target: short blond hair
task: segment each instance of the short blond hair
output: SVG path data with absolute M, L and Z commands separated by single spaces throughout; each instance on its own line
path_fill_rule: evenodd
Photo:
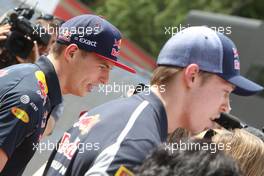
M 178 75 L 178 74 L 182 69 L 183 68 L 175 67 L 160 66 L 156 68 L 153 72 L 152 77 L 150 83 L 152 85 L 164 85 L 168 84 L 173 77 L 177 75 Z
M 166 85 L 176 76 L 185 68 L 180 67 L 176 67 L 162 66 L 158 66 L 158 67 L 154 69 L 151 79 L 150 84 L 153 85 Z M 208 78 L 209 78 L 214 74 L 207 72 L 201 71 L 199 72 L 203 79 L 202 80 L 202 84 L 204 84 Z
M 217 143 L 229 144 L 230 146 L 229 150 L 228 151 L 225 147 L 225 152 L 229 155 L 235 160 L 236 160 L 241 169 L 245 176 L 263 176 L 264 174 L 264 144 L 262 140 L 250 133 L 242 129 L 237 129 L 230 133 L 218 134 L 213 137 L 213 141 Z
M 52 45 L 51 49 L 51 53 L 53 53 L 55 57 L 60 56 L 63 52 L 63 51 L 67 46 L 56 42 Z

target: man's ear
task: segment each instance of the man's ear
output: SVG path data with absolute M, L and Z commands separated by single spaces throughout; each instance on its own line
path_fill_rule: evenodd
M 77 52 L 79 48 L 78 47 L 76 44 L 71 44 L 67 46 L 64 51 L 64 56 L 67 62 L 69 62 L 74 56 Z
M 184 70 L 184 79 L 186 83 L 187 87 L 192 87 L 197 80 L 199 73 L 199 66 L 196 64 L 191 64 L 187 66 Z

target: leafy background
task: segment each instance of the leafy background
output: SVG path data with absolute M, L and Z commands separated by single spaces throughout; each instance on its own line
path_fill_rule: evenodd
M 262 0 L 210 0 L 138 0 L 80 0 L 97 14 L 103 16 L 109 20 L 121 30 L 124 36 L 134 41 L 151 55 L 156 58 L 161 47 L 170 36 L 171 35 L 164 35 L 165 31 L 164 27 L 177 26 L 182 23 L 183 23 L 188 12 L 193 9 L 226 14 L 251 18 L 260 19 L 264 19 L 264 1 Z

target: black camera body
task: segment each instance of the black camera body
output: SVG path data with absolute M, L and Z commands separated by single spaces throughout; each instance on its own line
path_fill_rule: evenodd
M 9 24 L 11 27 L 11 33 L 8 35 L 7 40 L 1 43 L 0 46 L 5 48 L 9 51 L 11 55 L 22 57 L 20 58 L 25 59 L 28 57 L 32 50 L 33 46 L 33 41 L 37 41 L 38 44 L 43 45 L 48 45 L 49 41 L 51 37 L 41 25 L 37 24 L 33 24 L 30 20 L 34 14 L 34 9 L 30 8 L 23 8 L 19 7 L 14 9 L 10 12 L 7 15 L 0 24 L 2 25 L 5 24 Z

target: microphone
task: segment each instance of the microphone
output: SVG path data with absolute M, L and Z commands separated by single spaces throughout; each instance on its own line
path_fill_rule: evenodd
M 249 126 L 243 122 L 237 117 L 233 115 L 226 113 L 221 113 L 220 118 L 213 120 L 217 123 L 223 127 L 227 129 L 232 129 L 230 130 L 237 128 L 245 128 Z

